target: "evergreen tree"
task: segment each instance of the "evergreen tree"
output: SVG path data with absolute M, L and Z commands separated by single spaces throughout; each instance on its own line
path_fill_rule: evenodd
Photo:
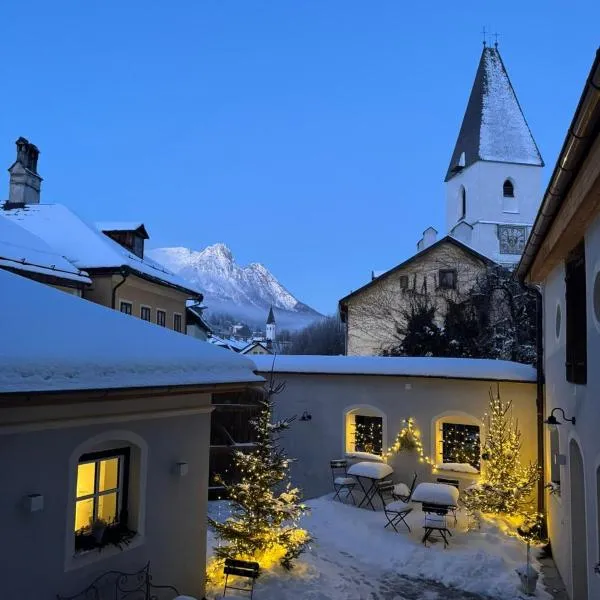
M 482 456 L 486 466 L 479 483 L 467 489 L 463 495 L 463 503 L 470 512 L 484 512 L 526 516 L 529 512 L 531 497 L 539 472 L 537 464 L 522 465 L 520 460 L 521 434 L 517 424 L 512 417 L 511 402 L 503 402 L 498 393 L 495 397 L 490 388 L 490 398 L 489 413 L 486 417 L 485 431 L 486 435 Z
M 298 520 L 308 509 L 300 502 L 300 489 L 292 487 L 289 481 L 289 466 L 291 461 L 278 444 L 280 432 L 288 428 L 295 417 L 273 423 L 273 396 L 283 390 L 284 384 L 275 385 L 272 376 L 261 402 L 262 409 L 256 419 L 251 422 L 256 432 L 256 446 L 250 454 L 235 450 L 234 463 L 242 477 L 238 483 L 228 484 L 221 478 L 216 478 L 225 489 L 230 501 L 231 515 L 222 523 L 209 518 L 209 523 L 214 530 L 219 543 L 214 553 L 217 559 L 233 558 L 257 561 L 264 569 L 278 562 L 285 568 L 291 568 L 293 560 L 301 554 L 311 539 L 306 531 L 298 527 Z M 221 567 L 213 565 L 212 573 L 218 572 Z

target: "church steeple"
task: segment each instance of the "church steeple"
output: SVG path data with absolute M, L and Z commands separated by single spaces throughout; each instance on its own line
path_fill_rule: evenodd
M 458 137 L 447 172 L 445 181 L 449 180 L 464 169 L 479 161 L 487 161 L 537 166 L 544 166 L 542 158 L 522 111 L 497 47 L 484 46 L 473 86 Z
M 275 341 L 276 335 L 276 324 L 272 305 L 271 305 L 266 323 L 266 335 L 267 345 L 269 346 Z

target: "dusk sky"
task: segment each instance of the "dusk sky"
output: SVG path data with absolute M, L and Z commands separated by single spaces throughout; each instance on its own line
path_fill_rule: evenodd
M 43 179 L 42 202 L 63 202 L 87 220 L 143 220 L 150 234 L 149 247 L 182 246 L 198 249 L 219 241 L 229 245 L 239 263 L 262 262 L 297 298 L 324 313 L 334 312 L 338 299 L 370 280 L 370 271 L 388 269 L 413 254 L 422 231 L 431 224 L 444 234 L 444 178 L 482 51 L 482 27 L 499 34 L 499 48 L 525 115 L 545 161 L 544 185 L 551 173 L 599 43 L 600 2 L 517 1 L 491 2 L 424 2 L 325 0 L 153 1 L 4 1 L 0 28 L 3 92 L 0 122 L 0 168 L 8 168 L 15 158 L 14 141 L 22 134 L 41 149 L 39 171 Z M 8 173 L 4 174 L 0 197 L 8 196 Z

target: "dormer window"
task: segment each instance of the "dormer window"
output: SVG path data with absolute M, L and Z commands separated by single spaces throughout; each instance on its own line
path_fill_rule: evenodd
M 97 225 L 103 233 L 128 250 L 140 258 L 144 258 L 144 240 L 149 238 L 144 225 L 140 223 L 101 223 Z
M 510 180 L 506 179 L 503 185 L 503 196 L 507 198 L 513 198 L 514 196 L 514 186 L 513 184 Z

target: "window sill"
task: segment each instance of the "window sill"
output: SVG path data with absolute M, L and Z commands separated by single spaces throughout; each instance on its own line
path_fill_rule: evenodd
M 144 535 L 136 534 L 129 544 L 120 548 L 113 545 L 105 546 L 101 548 L 95 549 L 77 551 L 67 557 L 65 565 L 65 571 L 69 571 L 77 569 L 123 553 L 140 546 L 144 543 L 145 539 Z

